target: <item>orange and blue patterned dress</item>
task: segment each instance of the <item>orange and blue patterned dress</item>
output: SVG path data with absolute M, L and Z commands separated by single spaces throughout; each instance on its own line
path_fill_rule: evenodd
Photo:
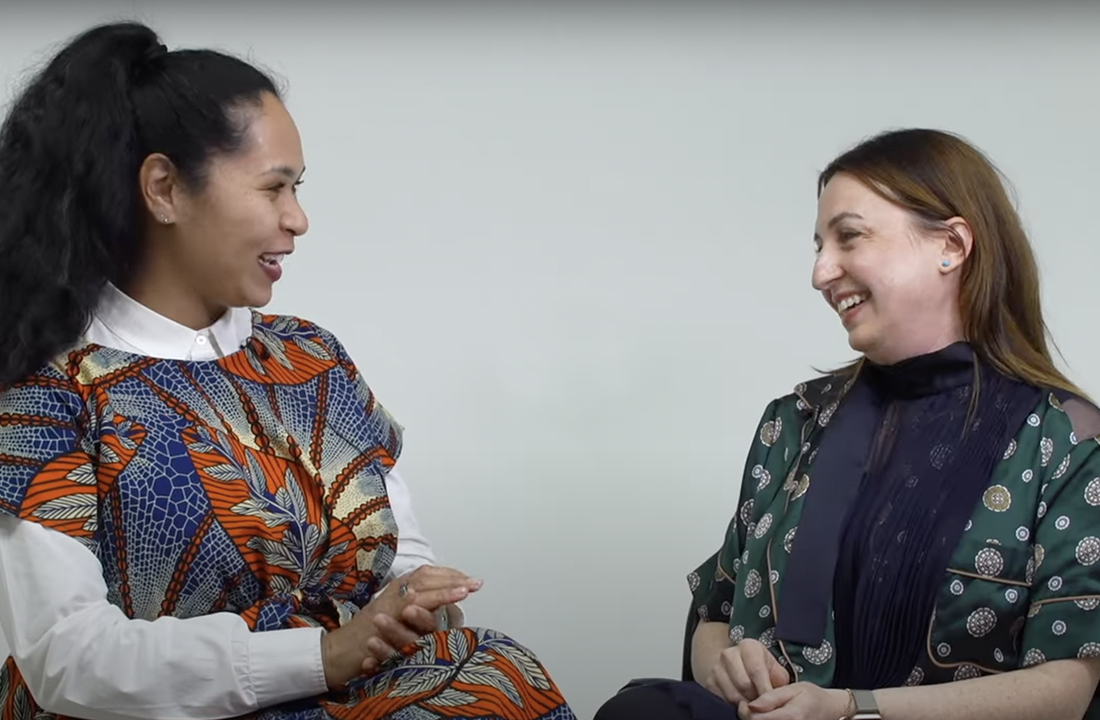
M 101 562 L 111 601 L 131 618 L 188 617 L 221 612 L 238 613 L 254 632 L 309 626 L 336 629 L 372 600 L 397 551 L 397 532 L 383 479 L 401 452 L 401 430 L 378 403 L 335 336 L 295 317 L 254 315 L 252 336 L 241 350 L 213 361 L 161 360 L 92 345 L 68 353 L 32 377 L 0 393 L 0 424 L 11 441 L 0 449 L 0 512 L 44 525 L 80 541 Z M 378 674 L 352 682 L 345 691 L 261 710 L 253 716 L 272 720 L 498 718 L 506 720 L 575 720 L 554 682 L 536 657 L 513 640 L 492 630 L 458 628 L 429 635 Z M 0 672 L 0 720 L 43 717 L 9 657 Z

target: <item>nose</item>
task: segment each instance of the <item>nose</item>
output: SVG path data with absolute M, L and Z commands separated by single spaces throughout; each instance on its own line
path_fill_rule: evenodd
M 290 233 L 295 236 L 301 236 L 307 233 L 309 228 L 309 221 L 307 216 L 296 197 L 289 205 L 283 215 L 282 220 L 282 226 L 285 231 Z
M 812 273 L 812 285 L 816 291 L 824 291 L 838 279 L 843 275 L 842 270 L 836 262 L 831 252 L 826 249 L 820 251 L 815 260 Z

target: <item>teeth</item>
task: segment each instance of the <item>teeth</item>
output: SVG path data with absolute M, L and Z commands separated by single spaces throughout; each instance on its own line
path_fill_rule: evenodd
M 866 300 L 866 296 L 860 294 L 848 296 L 837 305 L 837 312 L 843 312 L 865 301 Z
M 285 254 L 265 254 L 261 256 L 261 262 L 270 265 L 276 266 L 280 265 L 285 257 Z

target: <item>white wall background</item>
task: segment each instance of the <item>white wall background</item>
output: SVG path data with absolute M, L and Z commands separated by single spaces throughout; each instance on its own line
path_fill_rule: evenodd
M 486 579 L 485 589 L 468 604 L 471 621 L 511 633 L 540 654 L 583 719 L 631 676 L 676 675 L 688 592 L 683 577 L 717 546 L 735 504 L 743 453 L 765 403 L 822 367 L 849 358 L 841 327 L 809 286 L 816 172 L 844 147 L 889 126 L 937 126 L 962 133 L 987 150 L 1012 179 L 1042 264 L 1047 318 L 1075 380 L 1100 395 L 1097 204 L 1100 193 L 1100 3 L 1045 3 L 1033 10 L 942 5 L 903 10 L 785 6 L 765 12 L 720 3 L 616 4 L 554 10 L 549 3 L 337 3 L 160 2 L 7 3 L 0 10 L 0 93 L 7 100 L 28 68 L 64 39 L 95 22 L 133 16 L 154 24 L 170 47 L 211 46 L 250 56 L 289 80 L 289 105 L 304 135 L 309 171 L 301 196 L 312 221 L 270 308 L 321 322 L 343 338 L 381 399 L 408 428 L 402 471 L 412 485 L 423 524 L 447 562 Z

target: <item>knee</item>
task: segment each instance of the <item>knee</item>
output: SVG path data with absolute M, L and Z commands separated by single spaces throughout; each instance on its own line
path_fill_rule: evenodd
M 678 710 L 668 694 L 655 688 L 642 686 L 621 691 L 603 704 L 597 711 L 593 720 L 663 720 L 680 717 Z

